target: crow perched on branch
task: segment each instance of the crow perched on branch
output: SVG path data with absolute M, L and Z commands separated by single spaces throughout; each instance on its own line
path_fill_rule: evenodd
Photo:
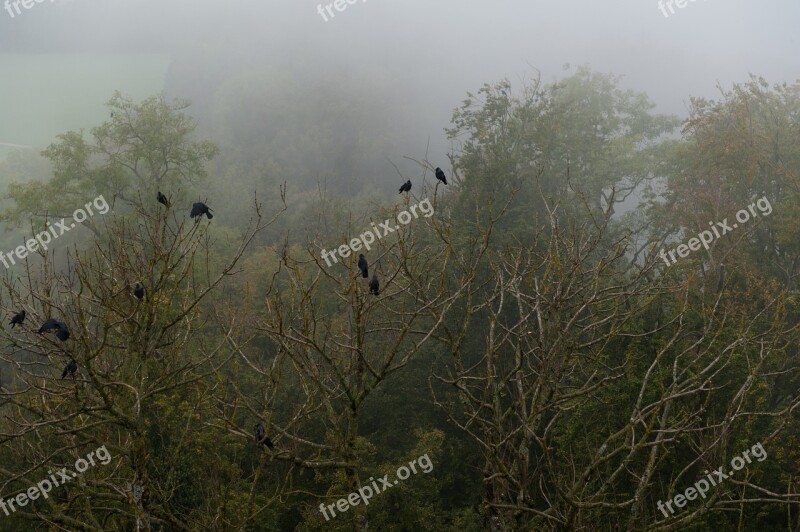
M 364 278 L 368 278 L 368 263 L 364 255 L 360 253 L 358 263 L 358 267 L 361 271 L 363 279 Z
M 262 423 L 258 423 L 255 428 L 256 442 L 265 445 L 270 449 L 274 448 L 274 445 L 270 439 L 270 438 L 266 437 L 264 427 Z
M 38 332 L 41 333 L 47 332 L 51 330 L 55 330 L 56 337 L 62 341 L 66 341 L 69 337 L 69 331 L 65 323 L 55 319 L 49 319 L 41 326 Z
M 61 378 L 63 379 L 69 374 L 73 376 L 78 369 L 78 365 L 74 359 L 70 359 L 63 370 Z
M 211 213 L 211 209 L 202 202 L 197 202 L 193 204 L 193 206 L 190 215 L 191 219 L 205 214 L 209 220 L 213 218 L 213 216 Z
M 145 295 L 145 291 L 143 286 L 141 283 L 137 282 L 134 287 L 133 292 L 134 296 L 138 299 L 141 300 L 143 299 Z
M 380 284 L 376 273 L 374 273 L 372 278 L 369 284 L 370 293 L 371 293 L 377 296 L 380 292 L 379 293 L 379 288 Z
M 170 208 L 171 204 L 167 197 L 159 191 L 158 190 L 157 197 L 157 201 L 162 204 L 168 208 Z
M 10 322 L 11 327 L 12 329 L 18 324 L 22 324 L 26 316 L 26 311 L 23 309 L 18 313 L 13 316 Z
M 445 185 L 447 185 L 447 180 L 445 175 L 441 168 L 437 167 L 435 170 L 435 175 L 437 179 Z
M 411 188 L 412 185 L 410 180 L 406 180 L 408 181 L 402 185 L 399 190 L 400 195 L 404 192 L 409 192 Z

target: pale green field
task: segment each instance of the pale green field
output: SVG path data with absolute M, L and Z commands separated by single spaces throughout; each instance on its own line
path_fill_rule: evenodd
M 105 105 L 116 89 L 137 101 L 162 92 L 170 58 L 164 55 L 102 54 L 0 54 L 0 71 L 2 75 L 0 86 L 0 144 L 5 143 L 35 146 L 38 150 L 52 142 L 57 134 L 82 128 L 86 130 L 109 118 Z M 11 148 L 0 145 L 0 158 L 4 158 Z

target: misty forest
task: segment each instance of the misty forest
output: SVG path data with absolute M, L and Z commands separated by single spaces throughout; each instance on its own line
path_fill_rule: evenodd
M 800 88 L 796 33 L 797 4 L 675 1 L 566 2 L 563 6 L 517 0 L 490 2 L 289 1 L 17 0 L 0 5 L 0 489 L 0 531 L 800 531 L 800 232 Z

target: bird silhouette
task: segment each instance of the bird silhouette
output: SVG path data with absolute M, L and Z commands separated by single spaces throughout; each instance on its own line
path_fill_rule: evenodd
M 55 319 L 49 319 L 41 326 L 38 332 L 41 333 L 47 332 L 51 330 L 55 330 L 56 337 L 62 341 L 66 341 L 69 337 L 69 331 L 65 323 Z
M 167 197 L 159 191 L 158 190 L 157 197 L 157 201 L 162 204 L 168 208 L 171 207 L 171 204 Z
M 74 376 L 74 375 L 78 368 L 77 362 L 73 359 L 70 359 L 66 365 L 62 373 L 61 378 L 63 379 L 69 374 Z
M 266 437 L 264 427 L 262 423 L 258 423 L 255 428 L 256 442 L 265 445 L 270 449 L 274 448 L 274 445 L 270 438 Z
M 445 185 L 447 185 L 447 180 L 445 175 L 441 168 L 437 167 L 435 170 L 435 175 L 437 179 Z
M 717 288 L 717 293 L 721 292 L 724 286 L 725 280 L 725 268 L 724 264 L 720 264 L 719 274 L 719 278 Z
M 364 278 L 368 278 L 368 263 L 364 255 L 360 253 L 358 263 L 358 267 L 361 271 L 362 277 Z
M 133 292 L 133 293 L 137 299 L 141 300 L 143 299 L 145 295 L 145 291 L 143 286 L 141 283 L 137 282 L 134 287 Z
M 404 192 L 409 192 L 411 188 L 412 185 L 410 180 L 408 180 L 400 187 L 399 192 L 401 194 Z
M 193 204 L 192 209 L 190 215 L 191 219 L 205 214 L 209 220 L 213 218 L 213 216 L 211 213 L 211 209 L 202 202 L 197 202 Z
M 12 329 L 18 324 L 22 324 L 26 316 L 26 311 L 23 309 L 18 313 L 13 316 L 10 322 L 10 324 Z
M 379 293 L 379 288 L 380 284 L 376 273 L 374 273 L 372 278 L 369 284 L 370 293 L 371 293 L 377 296 L 380 292 Z

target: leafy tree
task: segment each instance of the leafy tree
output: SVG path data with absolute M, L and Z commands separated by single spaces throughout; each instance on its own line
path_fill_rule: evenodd
M 29 219 L 68 218 L 73 211 L 95 196 L 103 195 L 110 201 L 120 200 L 126 205 L 141 210 L 155 202 L 156 193 L 159 189 L 176 201 L 189 197 L 188 185 L 197 183 L 206 176 L 206 165 L 217 152 L 217 148 L 209 141 L 194 141 L 191 137 L 195 127 L 190 118 L 182 112 L 189 106 L 188 102 L 180 100 L 170 105 L 161 97 L 151 97 L 138 105 L 118 93 L 107 103 L 113 118 L 92 130 L 92 142 L 87 141 L 83 132 L 69 132 L 59 136 L 59 141 L 44 149 L 43 154 L 53 165 L 53 178 L 44 182 L 10 183 L 7 195 L 15 204 L 4 211 L 0 219 L 17 224 Z

